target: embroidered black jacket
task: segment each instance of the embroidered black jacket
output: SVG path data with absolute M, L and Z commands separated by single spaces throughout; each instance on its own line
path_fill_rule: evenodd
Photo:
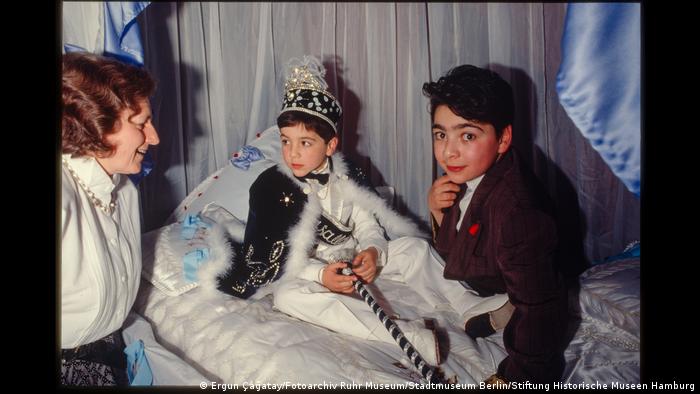
M 250 187 L 249 211 L 243 244 L 234 246 L 235 250 L 231 268 L 224 274 L 218 277 L 218 289 L 228 294 L 245 299 L 256 293 L 257 289 L 280 278 L 290 249 L 289 240 L 289 232 L 293 226 L 297 224 L 308 199 L 301 187 L 288 176 L 282 173 L 277 164 L 263 172 Z M 332 221 L 321 214 L 316 225 L 316 242 L 337 243 L 341 242 L 351 235 L 348 231 L 338 227 Z M 348 177 L 367 192 L 376 194 L 359 168 L 349 165 Z

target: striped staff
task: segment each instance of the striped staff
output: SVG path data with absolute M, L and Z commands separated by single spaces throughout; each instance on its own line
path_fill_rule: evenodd
M 408 340 L 394 321 L 390 319 L 361 281 L 355 280 L 353 285 L 358 294 L 363 298 L 380 320 L 384 326 L 423 376 L 429 383 L 441 383 L 436 375 L 434 370 L 429 366 L 415 348 Z M 351 262 L 345 262 L 349 265 L 341 270 L 343 275 L 352 275 Z

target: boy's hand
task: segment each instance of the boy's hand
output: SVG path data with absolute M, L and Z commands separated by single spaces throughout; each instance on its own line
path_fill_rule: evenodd
M 376 276 L 377 270 L 376 264 L 378 257 L 378 252 L 375 247 L 370 247 L 357 254 L 352 263 L 353 269 L 353 273 L 357 275 L 361 279 L 363 283 L 372 283 Z
M 456 184 L 451 182 L 446 174 L 434 181 L 428 193 L 428 203 L 429 209 L 439 226 L 440 226 L 444 215 L 441 209 L 450 207 L 454 204 L 457 194 L 461 188 Z
M 349 294 L 353 292 L 353 282 L 358 279 L 355 275 L 350 275 L 348 276 L 337 273 L 348 265 L 344 262 L 335 262 L 327 265 L 324 269 L 322 275 L 322 283 L 325 287 L 334 292 Z

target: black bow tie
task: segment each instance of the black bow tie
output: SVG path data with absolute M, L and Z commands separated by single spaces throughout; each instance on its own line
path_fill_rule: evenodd
M 308 174 L 302 177 L 295 177 L 301 181 L 304 181 L 308 179 L 314 179 L 318 181 L 321 185 L 326 185 L 329 179 L 329 175 L 328 173 L 322 174 L 321 173 L 317 174 L 310 172 Z

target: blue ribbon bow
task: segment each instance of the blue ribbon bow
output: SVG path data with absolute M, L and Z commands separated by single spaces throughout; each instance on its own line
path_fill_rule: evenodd
M 208 248 L 198 248 L 186 254 L 183 258 L 184 272 L 185 280 L 190 283 L 197 281 L 197 272 L 200 266 L 205 262 L 209 260 L 210 253 Z
M 258 148 L 248 145 L 242 147 L 239 153 L 238 157 L 233 157 L 230 161 L 232 165 L 243 170 L 248 170 L 250 166 L 251 162 L 257 161 L 262 159 L 265 157 L 262 153 Z
M 187 214 L 183 221 L 181 231 L 181 235 L 182 239 L 191 240 L 194 236 L 198 228 L 208 228 L 211 226 L 209 224 L 201 220 L 200 214 Z
M 127 357 L 127 374 L 130 386 L 149 386 L 153 385 L 153 374 L 144 350 L 144 342 L 140 339 L 133 342 L 123 350 Z

